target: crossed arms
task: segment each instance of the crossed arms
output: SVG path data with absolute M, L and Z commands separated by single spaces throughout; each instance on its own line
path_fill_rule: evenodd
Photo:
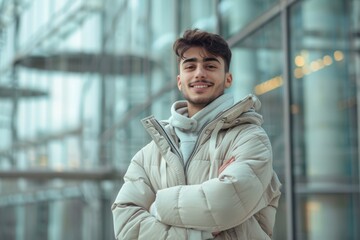
M 200 184 L 175 186 L 155 191 L 142 164 L 141 156 L 136 156 L 132 162 L 125 177 L 125 181 L 112 208 L 114 216 L 115 235 L 122 239 L 153 239 L 175 239 L 186 239 L 188 229 L 195 229 L 210 232 L 217 232 L 226 230 L 239 225 L 261 209 L 265 207 L 267 203 L 262 199 L 265 190 L 271 179 L 272 174 L 271 151 L 268 146 L 259 138 L 252 136 L 247 139 L 243 139 L 242 147 L 234 150 L 234 158 L 232 162 L 222 168 L 219 177 L 211 179 Z M 156 207 L 158 217 L 156 218 L 149 213 L 150 206 L 154 203 Z

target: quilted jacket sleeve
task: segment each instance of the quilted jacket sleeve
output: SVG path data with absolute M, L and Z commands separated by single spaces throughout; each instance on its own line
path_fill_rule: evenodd
M 176 186 L 158 191 L 155 204 L 157 205 L 159 218 L 161 222 L 174 226 L 193 228 L 213 232 L 226 230 L 237 226 L 245 221 L 261 209 L 270 204 L 273 193 L 271 186 L 271 182 L 273 174 L 272 163 L 272 153 L 270 143 L 266 134 L 261 127 L 253 126 L 236 136 L 234 145 L 228 151 L 232 151 L 230 155 L 235 157 L 235 161 L 226 168 L 218 177 L 197 185 Z
M 186 239 L 187 231 L 185 228 L 176 227 L 172 227 L 159 221 L 149 213 L 149 209 L 155 198 L 155 194 L 152 188 L 143 168 L 139 162 L 142 157 L 140 151 L 132 161 L 124 177 L 125 182 L 120 190 L 116 199 L 112 207 L 115 236 L 118 239 L 124 240 L 131 239 L 161 240 L 170 239 Z

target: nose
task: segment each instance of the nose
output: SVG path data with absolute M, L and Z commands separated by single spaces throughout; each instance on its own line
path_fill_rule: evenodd
M 200 68 L 199 66 L 196 70 L 195 77 L 197 79 L 205 79 L 206 77 L 206 72 L 204 68 L 200 66 Z

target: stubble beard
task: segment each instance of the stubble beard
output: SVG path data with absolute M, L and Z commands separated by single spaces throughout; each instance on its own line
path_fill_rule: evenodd
M 219 97 L 224 94 L 224 90 L 220 92 L 219 93 L 219 94 L 215 96 L 205 97 L 201 97 L 203 96 L 192 98 L 185 93 L 183 91 L 182 94 L 184 98 L 188 103 L 189 104 L 195 107 L 199 108 L 203 108 L 205 107 L 213 101 Z

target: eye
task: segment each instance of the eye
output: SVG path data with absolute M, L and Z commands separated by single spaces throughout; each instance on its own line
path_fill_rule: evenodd
M 207 65 L 206 68 L 211 69 L 215 69 L 218 67 L 216 65 L 210 64 L 211 65 Z
M 191 70 L 195 68 L 195 66 L 193 65 L 186 65 L 184 68 L 184 69 Z

